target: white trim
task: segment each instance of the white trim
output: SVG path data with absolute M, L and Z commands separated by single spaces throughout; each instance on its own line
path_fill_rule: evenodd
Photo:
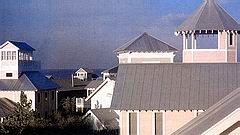
M 131 112 L 127 111 L 127 113 L 126 120 L 127 118 L 126 123 L 127 121 L 126 126 L 127 128 L 126 133 L 127 131 L 126 135 L 129 135 L 129 113 Z
M 140 135 L 140 114 L 138 110 L 137 113 L 137 135 Z
M 198 115 L 198 111 L 197 110 L 193 110 L 194 116 L 195 119 Z
M 166 130 L 166 118 L 165 113 L 167 112 L 163 111 L 159 111 L 162 112 L 162 132 L 163 134 L 161 135 L 165 135 L 166 133 L 165 134 Z
M 217 52 L 222 51 L 226 51 L 226 49 L 189 49 L 187 50 L 183 50 L 186 52 L 194 51 L 195 52 L 207 52 L 216 51 Z M 230 50 L 235 51 L 234 49 L 229 49 L 230 51 L 232 51 Z
M 238 57 L 237 59 L 238 55 L 237 57 L 238 53 L 238 37 L 236 33 L 235 38 L 236 38 L 235 41 L 236 42 L 235 45 L 235 52 L 236 50 L 235 56 L 236 58 L 235 59 L 236 64 L 238 60 L 237 61 Z
M 93 97 L 100 89 L 101 91 L 101 88 L 105 85 L 110 81 L 112 81 L 108 78 L 106 79 L 93 91 L 85 100 L 86 101 L 87 101 Z
M 155 124 L 156 119 L 155 121 L 155 115 L 156 111 L 153 111 L 152 114 L 152 135 L 155 135 L 155 126 L 156 122 Z
M 220 121 L 218 122 L 210 128 L 201 134 L 204 135 L 208 135 L 219 134 L 226 130 L 227 129 L 238 121 L 239 121 L 240 117 L 240 108 L 238 108 L 235 110 L 227 116 Z
M 227 53 L 228 49 L 228 32 L 226 32 L 226 36 L 225 49 L 225 62 L 229 61 L 228 60 L 228 56 L 227 58 L 228 51 Z
M 220 49 L 221 43 L 221 34 L 222 34 L 219 30 L 218 33 L 218 49 Z

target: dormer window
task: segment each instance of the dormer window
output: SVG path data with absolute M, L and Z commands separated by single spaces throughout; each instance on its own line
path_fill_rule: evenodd
M 11 51 L 7 51 L 7 60 L 11 60 Z
M 12 51 L 12 60 L 16 60 L 16 51 Z
M 1 60 L 6 60 L 6 53 L 7 52 L 3 51 L 1 53 Z

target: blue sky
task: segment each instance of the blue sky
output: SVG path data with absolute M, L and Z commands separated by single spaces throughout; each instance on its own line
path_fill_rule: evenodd
M 37 59 L 42 61 L 42 68 L 76 68 L 80 67 L 99 68 L 106 68 L 117 64 L 117 57 L 112 51 L 122 45 L 129 40 L 144 32 L 147 32 L 181 50 L 181 38 L 174 35 L 174 31 L 181 23 L 185 19 L 204 1 L 202 0 L 0 0 L 0 44 L 8 40 L 24 41 L 28 43 L 36 49 L 35 55 Z M 219 3 L 240 23 L 240 0 L 219 0 Z

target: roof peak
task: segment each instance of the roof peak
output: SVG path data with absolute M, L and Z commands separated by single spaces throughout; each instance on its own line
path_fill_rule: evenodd
M 128 42 L 114 51 L 115 52 L 119 53 L 132 52 L 174 52 L 178 51 L 177 49 L 164 42 L 157 38 L 151 35 L 146 32 L 145 32 L 133 39 Z
M 184 31 L 204 30 L 231 30 L 240 31 L 240 26 L 237 21 L 222 8 L 217 2 L 217 0 L 204 0 L 204 2 L 192 15 L 187 18 L 177 30 L 177 32 Z

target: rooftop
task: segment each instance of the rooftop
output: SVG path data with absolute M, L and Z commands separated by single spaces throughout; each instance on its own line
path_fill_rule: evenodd
M 112 100 L 111 108 L 118 110 L 205 110 L 220 100 L 234 90 L 240 87 L 240 64 L 218 63 L 171 63 L 167 64 L 120 64 L 117 78 Z
M 126 43 L 126 44 L 115 50 L 115 52 L 119 53 L 130 52 L 174 52 L 178 51 L 177 49 L 162 41 L 152 36 L 145 32 L 146 33 L 144 33 L 136 38 Z
M 184 31 L 204 30 L 233 30 L 240 31 L 240 26 L 237 21 L 224 10 L 216 1 L 217 0 L 204 0 L 203 4 L 190 16 L 189 16 L 187 20 L 185 20 L 181 26 L 176 30 L 177 32 Z
M 45 90 L 56 89 L 59 87 L 56 83 L 51 80 L 46 78 L 44 75 L 37 71 L 32 71 L 30 72 L 24 72 L 20 75 L 19 79 L 1 79 L 0 82 L 0 90 L 3 91 L 10 91 L 8 90 L 15 91 L 22 91 L 22 90 L 26 91 L 30 91 Z
M 0 118 L 3 117 L 5 117 L 13 113 L 15 106 L 16 108 L 16 103 L 11 100 L 7 98 L 0 98 Z
M 28 51 L 35 51 L 35 49 L 31 47 L 31 46 L 24 42 L 11 41 L 7 41 L 13 44 L 15 46 L 21 50 Z M 1 47 L 0 45 L 0 49 L 1 48 L 6 45 L 4 43 Z M 6 41 L 5 43 L 7 43 Z

